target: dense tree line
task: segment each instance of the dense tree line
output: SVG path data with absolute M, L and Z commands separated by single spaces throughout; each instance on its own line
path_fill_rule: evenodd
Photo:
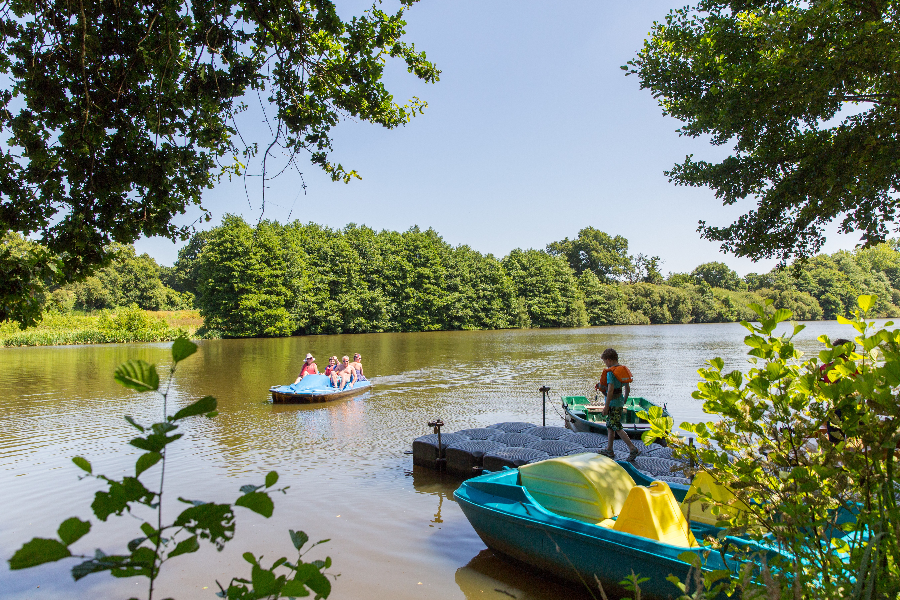
M 627 239 L 587 227 L 574 239 L 551 243 L 546 250 L 517 249 L 500 259 L 465 246 L 451 247 L 435 230 L 379 231 L 352 224 L 338 231 L 316 224 L 262 222 L 254 227 L 237 216 L 227 216 L 219 227 L 196 234 L 182 250 L 174 267 L 161 267 L 148 255 L 137 255 L 132 246 L 115 246 L 113 264 L 79 283 L 45 291 L 45 302 L 56 312 L 83 311 L 134 305 L 150 310 L 198 308 L 204 317 L 207 334 L 231 337 L 529 327 L 576 327 L 593 325 L 731 322 L 755 318 L 748 306 L 772 298 L 775 308 L 789 308 L 799 320 L 833 319 L 850 311 L 860 293 L 877 295 L 879 315 L 900 315 L 900 254 L 897 243 L 815 257 L 792 267 L 741 277 L 722 262 L 704 263 L 689 273 L 660 274 L 660 257 L 629 256 Z
M 195 237 L 181 253 L 171 278 L 178 292 L 193 295 L 209 329 L 230 336 L 505 328 L 514 327 L 576 327 L 588 325 L 727 322 L 754 318 L 748 304 L 773 298 L 776 308 L 790 308 L 799 319 L 831 319 L 846 312 L 860 293 L 877 294 L 880 314 L 900 314 L 900 253 L 891 245 L 815 258 L 797 267 L 741 277 L 721 262 L 701 264 L 691 273 L 660 275 L 660 257 L 629 256 L 627 239 L 587 227 L 574 239 L 554 242 L 544 250 L 514 250 L 501 259 L 446 242 L 433 230 L 379 231 L 353 224 L 340 231 L 314 224 L 262 222 L 254 228 L 238 217 L 228 216 L 221 226 Z

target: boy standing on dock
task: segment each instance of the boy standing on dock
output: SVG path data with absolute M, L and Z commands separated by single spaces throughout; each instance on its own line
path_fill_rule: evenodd
M 633 461 L 642 453 L 636 447 L 625 432 L 622 425 L 622 416 L 625 403 L 629 395 L 632 376 L 628 368 L 618 363 L 618 355 L 616 350 L 609 348 L 602 353 L 601 358 L 606 366 L 601 376 L 601 381 L 596 384 L 595 388 L 605 393 L 606 401 L 602 413 L 607 416 L 606 426 L 608 431 L 608 445 L 605 451 L 599 453 L 610 458 L 614 458 L 613 445 L 617 433 L 630 449 L 628 461 Z

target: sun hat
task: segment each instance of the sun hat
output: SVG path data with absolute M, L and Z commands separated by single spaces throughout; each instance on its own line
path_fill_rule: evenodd
M 313 355 L 309 353 L 306 355 L 306 359 L 314 359 Z

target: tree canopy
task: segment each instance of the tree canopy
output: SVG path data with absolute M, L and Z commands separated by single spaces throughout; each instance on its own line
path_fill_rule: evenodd
M 138 256 L 132 246 L 114 245 L 106 250 L 114 257 L 110 264 L 80 282 L 35 287 L 30 293 L 35 313 L 54 313 L 23 334 L 11 323 L 0 323 L 0 344 L 25 345 L 61 338 L 80 343 L 109 341 L 122 330 L 134 335 L 135 328 L 114 326 L 113 319 L 135 325 L 138 309 L 175 311 L 198 308 L 204 324 L 198 334 L 207 337 L 244 337 L 401 331 L 474 330 L 509 328 L 731 322 L 757 318 L 751 306 L 773 299 L 772 309 L 789 309 L 799 320 L 834 319 L 848 313 L 860 294 L 872 295 L 874 316 L 900 317 L 900 241 L 815 257 L 763 274 L 751 273 L 742 278 L 722 262 L 705 262 L 689 273 L 672 273 L 665 279 L 647 263 L 657 259 L 631 258 L 633 268 L 622 281 L 602 281 L 591 268 L 578 272 L 562 256 L 535 249 L 514 249 L 502 260 L 464 245 L 453 247 L 434 230 L 414 227 L 404 232 L 377 230 L 353 224 L 341 229 L 296 221 L 286 224 L 263 220 L 254 225 L 229 214 L 220 226 L 194 235 L 173 267 L 161 267 L 146 254 Z M 72 332 L 67 317 L 80 312 L 99 313 L 99 330 Z M 6 246 L 25 264 L 38 245 L 11 234 Z M 168 326 L 153 335 L 169 336 Z M 65 339 L 56 334 L 66 328 Z
M 726 265 L 721 262 L 714 261 L 702 264 L 695 268 L 691 275 L 698 281 L 704 281 L 710 286 L 736 291 L 746 286 L 742 283 L 740 276 Z
M 734 144 L 732 154 L 717 164 L 688 157 L 666 174 L 677 184 L 710 187 L 726 206 L 754 197 L 759 204 L 727 227 L 712 226 L 701 220 L 699 229 L 704 238 L 720 242 L 724 250 L 753 258 L 776 257 L 784 261 L 817 253 L 824 241 L 823 226 L 836 220 L 842 232 L 859 231 L 866 246 L 884 240 L 898 217 L 896 196 L 900 188 L 900 128 L 900 82 L 895 75 L 900 67 L 900 2 L 849 0 L 702 0 L 695 6 L 671 11 L 663 22 L 657 22 L 636 58 L 623 67 L 656 97 L 665 114 L 685 122 L 678 133 L 694 137 L 709 136 L 714 145 Z
M 617 279 L 628 273 L 633 267 L 631 259 L 628 254 L 628 240 L 620 235 L 612 236 L 593 227 L 586 227 L 579 231 L 578 235 L 573 241 L 566 238 L 561 241 L 553 242 L 547 246 L 547 252 L 554 256 L 560 256 L 567 260 L 572 269 L 579 275 L 585 271 L 592 271 L 604 282 Z
M 344 116 L 392 128 L 405 123 L 426 105 L 417 98 L 398 105 L 381 80 L 388 57 L 400 59 L 417 78 L 435 83 L 440 72 L 412 45 L 405 42 L 403 12 L 417 0 L 401 0 L 399 11 L 391 15 L 374 6 L 361 16 L 342 22 L 331 0 L 191 0 L 139 0 L 135 3 L 104 2 L 73 4 L 58 0 L 44 3 L 25 0 L 0 10 L 0 69 L 5 83 L 0 91 L 0 127 L 5 143 L 0 154 L 0 224 L 3 230 L 37 237 L 58 260 L 31 252 L 20 268 L 3 268 L 3 289 L 32 289 L 34 284 L 12 281 L 21 274 L 70 280 L 82 276 L 109 260 L 109 242 L 132 243 L 141 236 L 188 237 L 189 229 L 172 222 L 191 205 L 200 205 L 202 192 L 224 176 L 243 172 L 251 159 L 260 162 L 263 183 L 274 175 L 273 152 L 283 159 L 278 169 L 297 168 L 297 153 L 305 152 L 335 180 L 349 181 L 357 173 L 331 159 L 331 131 Z M 247 93 L 273 108 L 267 119 L 273 137 L 263 150 L 241 136 L 236 115 L 245 110 Z M 4 296 L 0 316 L 28 322 L 33 316 L 20 296 Z M 4 263 L 24 253 L 13 252 L 2 255 Z

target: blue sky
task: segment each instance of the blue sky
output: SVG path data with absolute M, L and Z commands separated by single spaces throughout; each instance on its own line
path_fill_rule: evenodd
M 363 180 L 336 184 L 311 165 L 303 165 L 304 195 L 299 174 L 287 172 L 269 184 L 264 217 L 284 222 L 297 219 L 340 228 L 351 222 L 381 229 L 435 228 L 450 245 L 466 244 L 479 251 L 502 257 L 515 248 L 543 248 L 550 242 L 573 236 L 589 225 L 628 239 L 630 252 L 661 256 L 663 273 L 689 271 L 701 263 L 719 259 L 741 273 L 769 271 L 775 261 L 753 262 L 722 254 L 716 244 L 701 240 L 696 230 L 699 219 L 725 226 L 756 202 L 725 208 L 708 189 L 676 187 L 662 173 L 688 154 L 713 161 L 726 155 L 728 148 L 710 146 L 706 140 L 678 137 L 676 120 L 664 116 L 651 94 L 620 69 L 639 50 L 653 23 L 683 3 L 659 0 L 616 3 L 602 0 L 547 3 L 524 0 L 423 0 L 408 12 L 407 38 L 443 71 L 437 85 L 423 84 L 398 64 L 388 66 L 386 80 L 398 103 L 414 95 L 430 103 L 424 114 L 396 131 L 353 121 L 344 122 L 335 131 L 332 159 L 360 172 Z M 240 214 L 253 223 L 260 219 L 261 189 L 258 177 L 242 182 L 225 182 L 205 195 L 204 205 L 213 213 L 212 227 L 227 213 Z M 173 264 L 180 244 L 153 238 L 135 244 L 163 264 Z M 242 129 L 264 141 L 269 132 L 256 109 Z M 831 234 L 824 251 L 852 248 L 857 237 Z M 338 2 L 345 19 L 366 9 L 367 2 Z M 196 211 L 183 217 L 184 224 L 196 220 Z

